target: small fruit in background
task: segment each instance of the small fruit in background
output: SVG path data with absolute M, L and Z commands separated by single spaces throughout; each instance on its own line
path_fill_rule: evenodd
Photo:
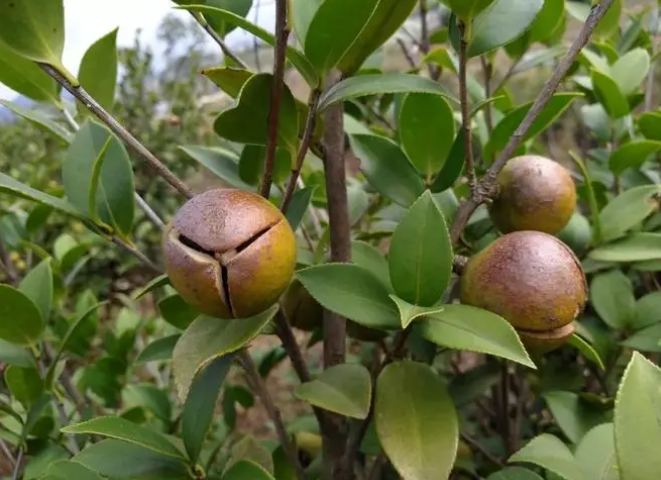
M 581 255 L 586 252 L 592 240 L 592 232 L 590 224 L 587 218 L 579 212 L 574 212 L 567 225 L 561 231 L 557 233 L 557 237 L 571 248 L 577 255 Z
M 166 229 L 163 240 L 165 268 L 172 285 L 185 300 L 204 314 L 221 318 L 245 318 L 258 314 L 276 303 L 291 281 L 294 273 L 297 251 L 295 235 L 286 219 L 278 209 L 259 195 L 236 189 L 212 189 L 196 196 L 184 204 Z
M 542 350 L 540 343 L 550 350 L 559 347 L 573 332 L 572 323 L 581 312 L 587 299 L 587 282 L 579 260 L 569 247 L 552 235 L 534 231 L 521 231 L 504 235 L 470 258 L 462 274 L 460 283 L 462 303 L 491 311 L 506 319 L 521 335 L 522 341 L 533 349 Z
M 551 234 L 556 234 L 566 226 L 576 208 L 577 198 L 574 182 L 568 170 L 558 163 L 550 159 L 534 155 L 525 155 L 511 159 L 498 175 L 499 195 L 489 207 L 489 213 L 493 222 L 502 233 L 527 230 L 534 230 Z

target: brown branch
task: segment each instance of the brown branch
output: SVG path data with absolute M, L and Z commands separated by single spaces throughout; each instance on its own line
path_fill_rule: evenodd
M 224 55 L 234 61 L 240 67 L 247 70 L 248 68 L 247 64 L 240 59 L 237 55 L 233 53 L 225 41 L 209 24 L 200 12 L 190 11 L 191 14 L 200 25 L 207 33 L 219 46 Z
M 587 43 L 593 31 L 615 0 L 603 0 L 599 4 L 593 7 L 587 19 L 577 37 L 563 59 L 559 63 L 552 76 L 545 84 L 540 94 L 526 116 L 478 186 L 481 201 L 469 199 L 461 203 L 451 228 L 451 236 L 453 243 L 458 240 L 465 226 L 473 213 L 484 200 L 494 197 L 497 192 L 496 182 L 498 174 L 512 155 L 521 144 L 524 136 L 550 100 L 582 49 Z
M 416 67 L 416 63 L 415 61 L 408 50 L 406 44 L 403 39 L 397 37 L 396 42 L 397 42 L 405 57 L 408 63 L 411 68 L 415 68 Z
M 156 173 L 162 177 L 174 188 L 183 195 L 189 198 L 193 195 L 191 190 L 162 162 L 142 144 L 129 132 L 92 97 L 85 90 L 82 86 L 74 86 L 61 74 L 51 66 L 44 64 L 39 64 L 40 67 L 76 98 L 81 102 L 95 115 L 137 155 L 145 161 Z
M 475 169 L 472 146 L 470 109 L 468 102 L 467 75 L 468 47 L 468 42 L 470 38 L 469 28 L 462 21 L 459 25 L 460 38 L 459 61 L 459 80 L 460 98 L 462 118 L 462 126 L 461 128 L 464 139 L 465 162 L 471 194 L 471 198 L 477 201 L 481 201 L 477 188 L 477 179 Z
M 276 19 L 275 34 L 276 38 L 275 53 L 273 72 L 273 80 L 268 118 L 268 130 L 267 153 L 266 159 L 260 192 L 262 196 L 268 199 L 270 193 L 273 177 L 278 136 L 280 110 L 284 88 L 285 56 L 289 31 L 287 27 L 287 0 L 276 0 Z
M 311 91 L 308 103 L 308 113 L 301 143 L 298 154 L 295 168 L 292 170 L 284 197 L 281 206 L 281 210 L 283 214 L 287 212 L 292 197 L 295 191 L 298 179 L 312 139 L 315 130 L 317 106 L 321 95 L 321 90 L 315 89 Z
M 480 57 L 482 65 L 484 78 L 485 98 L 489 99 L 491 96 L 491 83 L 493 71 L 493 66 L 489 60 L 483 55 Z M 488 132 L 491 133 L 493 129 L 492 108 L 491 104 L 487 104 L 484 110 L 485 114 L 485 121 L 487 128 Z
M 298 459 L 297 450 L 290 436 L 286 430 L 280 411 L 274 402 L 272 397 L 251 356 L 246 350 L 242 350 L 239 355 L 239 361 L 246 375 L 246 379 L 254 393 L 260 397 L 269 417 L 275 426 L 276 432 L 290 463 L 295 469 L 298 480 L 305 480 L 305 473 Z

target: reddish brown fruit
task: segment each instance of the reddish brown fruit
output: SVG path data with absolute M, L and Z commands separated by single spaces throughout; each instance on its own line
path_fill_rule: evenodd
M 221 318 L 246 318 L 260 313 L 275 303 L 288 286 L 293 276 L 297 253 L 297 248 L 295 236 L 286 219 L 277 208 L 259 195 L 235 189 L 213 189 L 196 196 L 184 204 L 166 229 L 163 242 L 166 271 L 173 286 L 184 299 L 203 313 Z
M 486 309 L 503 317 L 525 337 L 539 339 L 561 339 L 569 331 L 567 326 L 582 312 L 587 296 L 587 285 L 585 275 L 578 259 L 566 245 L 552 235 L 533 231 L 520 231 L 502 236 L 471 258 L 462 274 L 461 283 L 461 299 L 462 303 Z
M 526 155 L 511 159 L 501 171 L 498 177 L 499 194 L 489 208 L 491 219 L 499 230 L 504 233 L 516 231 L 535 230 L 555 235 L 566 226 L 575 210 L 577 201 L 575 185 L 568 170 L 558 163 L 548 158 L 532 155 Z
M 562 327 L 546 332 L 531 332 L 522 330 L 518 330 L 519 337 L 526 348 L 531 354 L 538 355 L 542 355 L 558 348 L 565 344 L 567 340 L 571 337 L 575 330 L 574 321 Z

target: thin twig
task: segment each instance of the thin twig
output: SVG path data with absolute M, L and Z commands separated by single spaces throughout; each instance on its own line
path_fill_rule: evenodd
M 315 123 L 317 107 L 321 95 L 321 91 L 317 89 L 313 89 L 310 93 L 308 104 L 308 113 L 300 148 L 298 154 L 295 168 L 292 170 L 284 197 L 280 208 L 283 214 L 287 212 L 292 197 L 295 191 L 303 164 L 305 160 L 315 128 Z
M 397 38 L 396 41 L 403 53 L 408 63 L 411 68 L 415 68 L 416 67 L 416 63 L 414 59 L 409 52 L 405 42 L 402 38 Z
M 20 473 L 23 461 L 24 454 L 24 450 L 23 447 L 20 447 L 17 455 L 12 474 L 12 480 L 18 480 L 20 477 Z
M 250 385 L 254 393 L 260 397 L 269 417 L 275 426 L 276 432 L 290 463 L 294 467 L 298 480 L 305 480 L 305 473 L 298 459 L 297 450 L 290 436 L 287 432 L 279 410 L 275 404 L 272 397 L 251 356 L 245 349 L 239 355 L 239 361 L 246 374 L 246 379 Z
M 219 46 L 224 55 L 232 60 L 242 68 L 247 70 L 248 68 L 247 64 L 240 59 L 237 55 L 233 53 L 225 41 L 209 24 L 200 12 L 190 11 L 191 14 L 200 25 Z
M 468 42 L 470 38 L 469 29 L 463 22 L 459 24 L 460 39 L 459 64 L 459 80 L 460 98 L 462 117 L 462 132 L 464 140 L 464 144 L 465 162 L 471 194 L 471 198 L 477 201 L 481 201 L 476 188 L 477 182 L 472 148 L 470 111 L 468 101 L 467 76 L 468 46 Z
M 192 194 L 191 190 L 162 162 L 143 145 L 114 118 L 102 107 L 98 103 L 82 86 L 73 86 L 67 79 L 51 66 L 43 64 L 38 65 L 76 98 L 80 101 L 93 113 L 131 149 L 162 177 L 174 188 L 183 195 L 190 198 Z
M 254 35 L 252 39 L 253 43 L 253 49 L 255 64 L 255 68 L 257 72 L 261 72 L 261 62 L 259 54 L 259 47 L 258 38 Z M 261 6 L 261 0 L 257 0 L 255 7 L 255 12 L 254 21 L 255 25 L 259 25 L 259 14 Z
M 367 476 L 367 480 L 379 480 L 382 476 L 382 470 L 388 461 L 385 455 L 382 451 L 375 459 L 372 465 L 369 475 Z
M 1 240 L 0 241 L 0 266 L 5 273 L 8 281 L 13 284 L 17 284 L 20 279 L 18 272 L 13 262 L 9 253 L 5 248 Z
M 428 24 L 428 9 L 427 0 L 420 0 L 420 24 L 421 28 L 420 33 L 421 38 L 420 41 L 420 50 L 425 55 L 429 53 L 430 49 L 430 44 Z M 440 68 L 436 65 L 428 62 L 427 67 L 429 74 L 432 79 L 437 80 L 440 76 Z
M 500 467 L 504 467 L 504 463 L 492 454 L 483 446 L 476 440 L 469 435 L 465 433 L 461 433 L 461 438 L 468 444 L 476 450 L 483 454 L 486 458 L 496 465 Z
M 129 244 L 123 240 L 115 236 L 111 237 L 112 243 L 113 243 L 119 246 L 142 262 L 146 266 L 151 270 L 157 273 L 162 273 L 162 269 L 155 264 L 143 253 L 138 250 L 134 246 Z
M 510 78 L 514 75 L 516 67 L 517 67 L 521 59 L 522 58 L 519 58 L 513 62 L 510 66 L 506 73 L 503 77 L 493 89 L 494 92 L 496 92 L 502 88 Z
M 289 31 L 287 27 L 287 0 L 276 0 L 276 17 L 275 34 L 276 38 L 274 66 L 273 69 L 273 80 L 268 118 L 268 134 L 266 159 L 260 191 L 263 197 L 268 198 L 270 193 L 273 177 L 278 136 L 280 109 L 284 88 L 285 56 Z
M 0 448 L 7 459 L 11 464 L 13 468 L 14 467 L 16 466 L 16 461 L 14 457 L 9 448 L 4 440 L 0 438 Z
M 451 238 L 454 243 L 458 240 L 465 226 L 473 213 L 484 200 L 497 194 L 496 181 L 498 174 L 517 148 L 521 145 L 523 138 L 550 100 L 582 49 L 587 43 L 593 31 L 615 0 L 602 0 L 602 2 L 592 8 L 590 13 L 581 30 L 565 56 L 559 63 L 552 76 L 545 84 L 540 94 L 524 119 L 511 137 L 509 141 L 478 186 L 482 198 L 480 202 L 470 199 L 462 202 L 455 216 L 451 229 Z
M 149 220 L 161 230 L 164 230 L 165 226 L 165 223 L 146 201 L 135 191 L 134 197 L 137 204 L 145 213 Z
M 510 376 L 508 370 L 508 366 L 506 362 L 503 362 L 501 368 L 501 379 L 499 391 L 501 399 L 500 401 L 501 411 L 499 412 L 502 422 L 501 431 L 500 431 L 506 451 L 508 456 L 513 453 L 513 447 L 512 432 L 509 411 Z

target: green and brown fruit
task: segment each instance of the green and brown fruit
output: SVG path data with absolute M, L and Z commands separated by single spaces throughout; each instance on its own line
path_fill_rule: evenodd
M 572 323 L 583 310 L 587 297 L 587 284 L 585 275 L 579 260 L 569 247 L 552 235 L 535 231 L 520 231 L 504 235 L 470 258 L 461 276 L 461 302 L 488 310 L 506 319 L 519 333 L 522 340 L 527 347 L 537 352 L 549 351 L 562 345 L 573 332 Z
M 188 201 L 180 208 L 172 222 L 167 226 L 163 240 L 165 268 L 172 285 L 184 300 L 204 314 L 221 318 L 246 318 L 262 312 L 278 301 L 293 277 L 297 254 L 296 238 L 287 220 L 277 208 L 259 195 L 236 189 L 212 189 L 198 195 Z
M 550 159 L 535 155 L 525 155 L 511 159 L 498 175 L 498 195 L 489 208 L 490 217 L 497 228 L 503 233 L 516 231 L 533 230 L 552 234 L 556 234 L 566 226 L 575 210 L 577 199 L 575 185 L 568 170 L 558 163 Z
M 587 218 L 579 212 L 575 211 L 567 224 L 557 235 L 558 238 L 565 243 L 578 255 L 584 254 L 588 248 L 592 240 L 592 231 L 591 226 Z

